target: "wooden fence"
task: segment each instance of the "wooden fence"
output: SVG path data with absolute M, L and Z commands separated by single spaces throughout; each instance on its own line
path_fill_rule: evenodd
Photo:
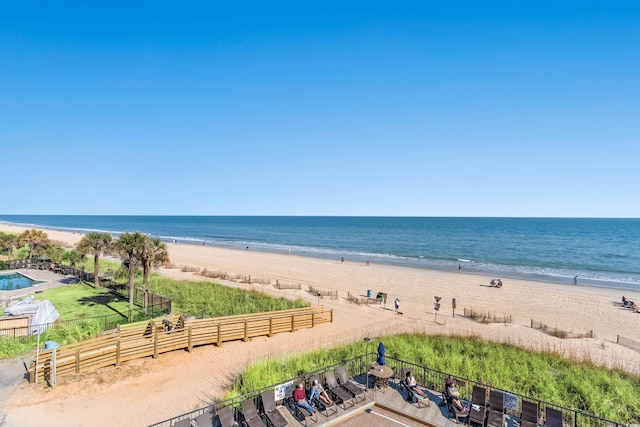
M 40 352 L 38 366 L 32 361 L 29 367 L 29 378 L 32 383 L 43 379 L 47 381 L 52 377 L 52 351 L 56 351 L 56 378 L 68 375 L 92 371 L 99 368 L 112 365 L 118 366 L 125 361 L 151 356 L 155 358 L 162 353 L 183 349 L 189 351 L 195 346 L 213 344 L 220 346 L 226 341 L 241 340 L 246 341 L 253 337 L 262 336 L 271 336 L 276 333 L 289 332 L 312 327 L 333 321 L 333 311 L 315 307 L 243 315 L 191 320 L 176 316 L 157 318 L 149 322 L 141 322 L 118 326 L 117 331 L 94 339 L 46 350 Z M 171 330 L 164 327 L 163 320 L 171 321 Z
M 620 345 L 628 348 L 633 350 L 637 352 L 640 352 L 640 342 L 627 338 L 617 335 L 617 338 L 616 343 Z

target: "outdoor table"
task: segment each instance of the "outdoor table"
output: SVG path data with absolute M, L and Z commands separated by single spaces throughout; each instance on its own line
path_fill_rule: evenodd
M 371 366 L 369 372 L 374 378 L 374 387 L 376 387 L 383 391 L 388 385 L 388 379 L 392 377 L 394 373 L 392 369 L 385 365 L 380 365 L 376 363 Z

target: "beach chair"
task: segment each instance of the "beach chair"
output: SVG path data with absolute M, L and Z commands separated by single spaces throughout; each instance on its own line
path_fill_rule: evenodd
M 237 427 L 238 425 L 234 418 L 233 413 L 230 406 L 225 406 L 217 410 L 217 414 L 222 427 Z
M 479 424 L 484 427 L 487 414 L 487 401 L 486 397 L 487 391 L 484 387 L 477 386 L 473 386 L 471 406 L 469 409 L 469 424 L 474 423 Z
M 487 427 L 503 427 L 505 418 L 504 413 L 504 395 L 501 391 L 494 390 L 490 391 L 488 414 Z
M 538 425 L 538 404 L 524 400 L 522 402 L 521 427 L 534 427 Z
M 190 427 L 191 425 L 191 420 L 187 418 L 188 419 L 183 419 L 175 422 L 173 425 L 173 427 Z
M 204 413 L 196 417 L 195 420 L 196 427 L 212 427 L 212 420 L 210 414 L 207 412 Z
M 422 408 L 430 406 L 430 401 L 424 398 L 413 391 L 409 386 L 407 382 L 407 373 L 412 372 L 412 369 L 408 368 L 403 368 L 401 371 L 401 376 L 399 380 L 399 385 L 402 390 L 406 391 L 407 395 L 406 400 L 418 408 Z
M 546 407 L 545 426 L 550 427 L 563 427 L 563 415 L 561 411 L 555 409 L 550 407 Z
M 336 368 L 336 373 L 338 374 L 338 378 L 342 387 L 352 394 L 357 402 L 359 398 L 362 400 L 366 400 L 366 396 L 364 390 L 357 385 L 349 379 L 348 375 L 344 366 L 340 366 Z
M 261 397 L 264 413 L 268 423 L 273 427 L 284 427 L 288 425 L 287 422 L 279 411 L 276 404 L 274 392 L 273 390 L 262 392 Z
M 312 403 L 318 408 L 319 412 L 323 413 L 323 415 L 329 418 L 331 414 L 337 414 L 337 406 L 336 402 L 332 400 L 332 402 L 329 406 L 318 398 L 314 398 Z M 313 375 L 309 378 L 312 385 L 315 380 L 321 381 L 317 375 Z M 324 384 L 322 388 L 327 388 Z
M 330 370 L 325 372 L 325 377 L 327 385 L 327 391 L 331 394 L 334 401 L 341 401 L 345 410 L 347 407 L 347 403 L 350 403 L 350 407 L 355 404 L 353 395 L 343 388 L 338 385 L 334 372 Z
M 245 424 L 249 427 L 266 427 L 266 425 L 262 419 L 259 415 L 254 403 L 253 399 L 248 399 L 241 402 L 241 406 Z
M 451 397 L 448 392 L 450 390 L 447 386 L 447 381 L 455 381 L 452 379 L 446 377 L 444 387 L 444 391 L 442 395 L 443 403 L 447 408 L 450 415 L 454 417 L 457 423 L 459 423 L 469 416 L 469 411 L 460 411 L 452 402 Z

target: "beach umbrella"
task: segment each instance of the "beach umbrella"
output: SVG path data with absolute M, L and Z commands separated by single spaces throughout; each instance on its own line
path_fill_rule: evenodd
M 378 354 L 377 363 L 382 366 L 385 365 L 385 358 L 384 358 L 386 350 L 385 351 L 385 347 L 382 341 L 379 343 L 378 350 Z

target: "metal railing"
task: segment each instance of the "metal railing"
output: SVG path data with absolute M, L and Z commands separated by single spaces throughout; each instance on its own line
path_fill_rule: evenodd
M 524 400 L 538 404 L 540 414 L 544 414 L 547 407 L 562 411 L 565 426 L 582 427 L 628 427 L 628 425 L 609 420 L 578 410 L 565 407 L 528 396 L 513 392 L 496 388 L 486 384 L 449 373 L 429 368 L 425 366 L 392 357 L 386 356 L 386 363 L 394 372 L 394 377 L 399 376 L 403 368 L 411 369 L 419 384 L 438 393 L 444 389 L 445 379 L 454 378 L 465 384 L 458 387 L 461 397 L 466 400 L 470 401 L 474 384 L 490 391 L 497 390 L 518 398 L 518 406 Z M 377 355 L 372 353 L 356 357 L 312 372 L 302 373 L 298 376 L 236 397 L 212 404 L 208 406 L 150 425 L 149 427 L 172 427 L 179 421 L 186 419 L 191 420 L 204 413 L 214 416 L 219 408 L 229 406 L 236 420 L 240 417 L 240 405 L 243 400 L 254 399 L 255 408 L 260 408 L 260 394 L 268 390 L 273 390 L 277 385 L 289 382 L 295 383 L 304 382 L 308 387 L 309 379 L 312 375 L 319 375 L 321 382 L 324 382 L 324 373 L 340 365 L 344 365 L 351 376 L 357 377 L 368 374 L 368 362 Z M 518 411 L 512 411 L 511 415 L 519 417 L 521 413 L 521 406 Z

